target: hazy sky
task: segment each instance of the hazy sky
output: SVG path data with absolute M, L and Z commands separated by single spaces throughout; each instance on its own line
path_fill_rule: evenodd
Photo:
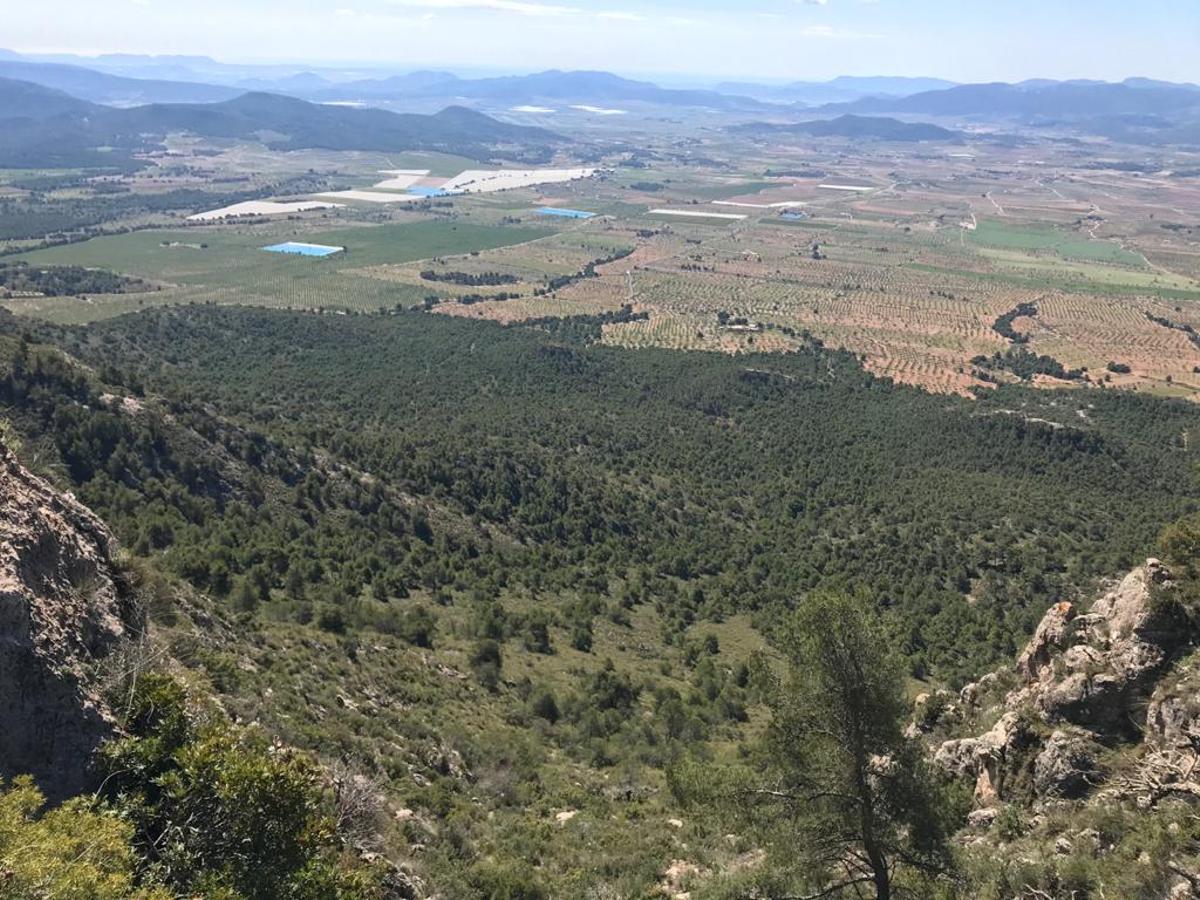
M 433 66 L 533 70 L 543 68 L 600 68 L 629 73 L 682 73 L 722 77 L 825 78 L 840 74 L 934 75 L 961 80 L 1015 80 L 1034 76 L 1120 79 L 1131 74 L 1200 82 L 1200 0 L 725 0 L 327 0 L 36 0 L 5 0 L 0 45 L 25 52 L 204 54 L 229 62 L 284 60 L 318 63 L 379 62 L 399 69 Z

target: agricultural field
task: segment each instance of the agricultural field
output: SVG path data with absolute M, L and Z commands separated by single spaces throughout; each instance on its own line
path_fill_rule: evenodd
M 785 137 L 775 144 L 747 142 L 703 125 L 662 128 L 638 120 L 638 154 L 623 148 L 587 163 L 562 157 L 538 177 L 519 169 L 492 179 L 507 190 L 415 198 L 403 192 L 493 177 L 475 161 L 435 154 L 279 153 L 243 144 L 207 149 L 180 138 L 146 172 L 114 178 L 118 188 L 159 198 L 184 189 L 201 191 L 188 215 L 234 203 L 302 203 L 323 192 L 363 191 L 404 198 L 402 203 L 360 203 L 277 216 L 179 226 L 180 213 L 149 213 L 119 221 L 124 232 L 39 250 L 11 240 L 7 248 L 28 264 L 102 267 L 149 283 L 152 289 L 137 295 L 11 298 L 3 303 L 14 312 L 76 323 L 167 303 L 214 302 L 356 311 L 421 305 L 436 314 L 514 322 L 630 312 L 604 321 L 601 340 L 614 346 L 724 352 L 786 352 L 812 339 L 856 353 L 871 372 L 939 392 L 962 393 L 1024 378 L 1036 383 L 1095 384 L 1188 397 L 1200 396 L 1200 180 L 1194 154 L 1172 150 L 1158 175 L 1124 168 L 1112 148 L 1064 148 L 1051 142 L 1011 145 L 980 138 L 955 149 Z M 347 251 L 325 260 L 272 258 L 258 248 L 288 241 L 344 246 Z M 60 201 L 97 188 L 70 171 L 38 174 Z M 1043 358 L 1037 376 L 977 361 L 1017 351 Z M 1014 318 L 1011 334 L 996 329 L 997 320 L 1027 303 L 1037 312 Z M 585 210 L 589 220 L 541 215 L 545 206 Z M 0 172 L 4 190 L 29 192 L 36 185 Z M 230 193 L 238 185 L 259 190 L 251 197 Z M 1070 381 L 1040 373 L 1063 370 Z
M 441 252 L 476 252 L 508 244 L 533 240 L 550 233 L 530 228 L 507 228 L 433 220 L 409 223 L 322 230 L 315 221 L 311 230 L 273 226 L 232 230 L 141 231 L 129 234 L 96 238 L 85 243 L 37 251 L 20 257 L 33 266 L 72 265 L 107 267 L 151 281 L 158 289 L 135 297 L 92 295 L 87 297 L 25 298 L 7 301 L 11 310 L 64 322 L 77 322 L 121 314 L 139 306 L 194 302 L 240 303 L 279 307 L 316 308 L 370 311 L 417 303 L 430 291 L 359 274 L 361 268 L 426 258 Z M 346 247 L 345 251 L 325 260 L 261 252 L 263 247 L 300 236 L 307 242 Z

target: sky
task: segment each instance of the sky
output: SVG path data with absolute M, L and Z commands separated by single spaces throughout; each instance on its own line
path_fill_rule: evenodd
M 23 52 L 195 54 L 230 62 L 288 61 L 317 65 L 378 64 L 398 71 L 434 67 L 471 70 L 532 71 L 549 68 L 600 69 L 623 73 L 703 80 L 735 79 L 805 80 L 847 75 L 937 76 L 960 81 L 1013 81 L 1031 77 L 1119 79 L 1134 75 L 1200 83 L 1200 0 L 832 0 L 362 0 L 39 0 L 35 4 L 5 0 L 0 46 Z

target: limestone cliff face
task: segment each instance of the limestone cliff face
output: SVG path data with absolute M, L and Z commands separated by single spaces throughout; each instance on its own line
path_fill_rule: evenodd
M 26 470 L 7 449 L 0 445 L 0 777 L 32 773 L 50 797 L 62 797 L 84 789 L 88 760 L 98 743 L 113 732 L 113 718 L 98 693 L 96 672 L 129 635 L 136 623 L 113 561 L 113 535 L 92 512 Z

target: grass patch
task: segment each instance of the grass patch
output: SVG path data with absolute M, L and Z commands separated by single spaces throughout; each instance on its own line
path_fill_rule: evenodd
M 1141 256 L 1108 241 L 1092 240 L 1051 227 L 1041 226 L 1021 226 L 986 219 L 979 222 L 977 228 L 968 235 L 974 244 L 1005 250 L 1018 251 L 1034 254 L 1055 254 L 1065 259 L 1096 262 L 1145 268 L 1145 262 Z

